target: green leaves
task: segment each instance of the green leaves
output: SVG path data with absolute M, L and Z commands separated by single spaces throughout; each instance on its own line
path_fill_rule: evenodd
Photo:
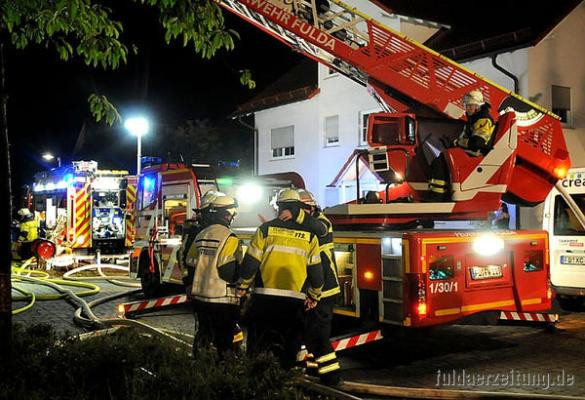
M 121 117 L 114 105 L 103 95 L 91 94 L 88 99 L 90 110 L 93 116 L 98 122 L 103 119 L 107 124 L 111 126 L 116 122 L 121 121 Z
M 179 40 L 183 47 L 192 46 L 196 53 L 205 59 L 211 59 L 220 49 L 231 50 L 235 47 L 233 37 L 237 37 L 234 31 L 225 29 L 223 15 L 218 4 L 210 0 L 193 1 L 189 0 L 139 0 L 144 4 L 157 8 L 160 14 L 160 21 L 165 31 L 165 42 L 170 43 L 174 40 Z
M 241 84 L 246 86 L 250 89 L 254 89 L 256 86 L 256 82 L 252 79 L 252 75 L 250 70 L 249 69 L 245 69 L 241 71 L 240 72 L 240 82 Z
M 54 46 L 59 58 L 66 61 L 75 54 L 82 57 L 87 65 L 109 69 L 118 68 L 121 62 L 126 63 L 128 49 L 118 39 L 123 29 L 122 24 L 112 18 L 110 9 L 98 4 L 93 4 L 91 0 L 12 0 L 0 3 L 0 29 L 8 32 L 14 46 L 19 49 L 23 49 L 32 43 L 47 47 Z

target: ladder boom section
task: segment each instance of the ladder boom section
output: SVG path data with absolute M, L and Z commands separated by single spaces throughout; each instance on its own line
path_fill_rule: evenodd
M 470 90 L 480 90 L 491 105 L 494 119 L 498 118 L 499 114 L 511 109 L 515 111 L 518 124 L 518 162 L 508 189 L 509 193 L 529 203 L 543 201 L 542 194 L 535 194 L 533 198 L 525 198 L 525 183 L 537 181 L 551 189 L 554 182 L 571 166 L 559 118 L 545 109 L 476 74 L 470 70 L 375 20 L 357 9 L 338 0 L 330 0 L 325 7 L 321 0 L 219 0 L 222 6 L 303 54 L 339 71 L 348 77 L 364 85 L 372 84 L 380 99 L 393 109 L 397 103 L 388 92 L 399 92 L 414 102 L 433 109 L 448 118 L 456 119 L 464 118 L 463 95 Z

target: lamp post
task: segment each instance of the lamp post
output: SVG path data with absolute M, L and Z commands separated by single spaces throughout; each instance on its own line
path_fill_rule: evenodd
M 141 116 L 137 116 L 126 119 L 124 126 L 131 134 L 137 137 L 137 171 L 136 175 L 139 176 L 141 171 L 141 137 L 149 132 L 150 126 L 149 122 L 147 118 Z
M 60 169 L 61 165 L 61 158 L 59 157 L 55 157 L 52 153 L 48 152 L 42 154 L 42 158 L 47 161 L 51 161 L 55 159 L 57 160 L 57 164 Z

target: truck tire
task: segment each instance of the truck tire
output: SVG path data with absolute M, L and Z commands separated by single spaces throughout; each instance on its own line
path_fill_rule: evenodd
M 150 272 L 150 262 L 149 258 L 148 251 L 143 251 L 140 256 L 139 263 L 139 273 L 143 292 L 146 297 L 155 297 L 160 294 L 162 285 L 161 286 L 160 272 L 158 263 L 155 257 L 154 262 L 154 272 Z

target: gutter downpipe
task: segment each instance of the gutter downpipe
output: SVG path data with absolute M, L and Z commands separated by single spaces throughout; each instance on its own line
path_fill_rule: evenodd
M 512 73 L 501 66 L 497 64 L 497 58 L 498 54 L 493 54 L 491 57 L 492 65 L 493 67 L 505 75 L 513 80 L 514 84 L 514 93 L 519 94 L 519 79 L 513 74 Z

